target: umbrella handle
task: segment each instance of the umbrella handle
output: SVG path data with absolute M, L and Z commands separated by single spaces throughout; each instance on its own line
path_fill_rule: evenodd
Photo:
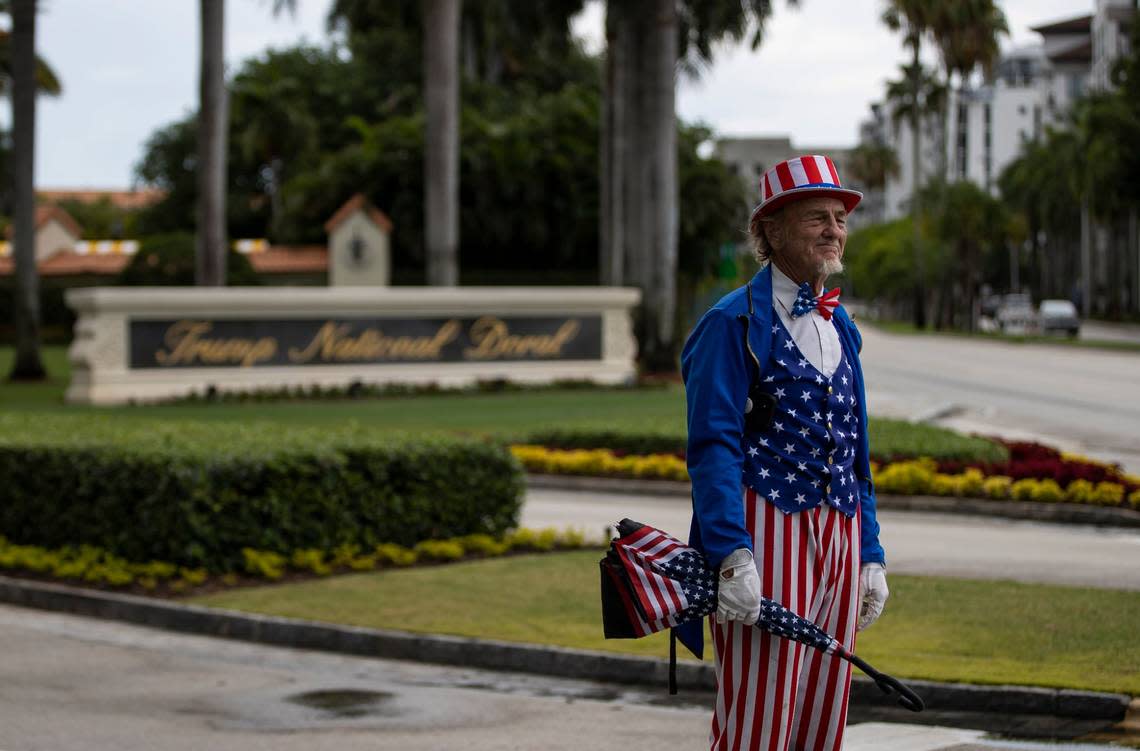
M 852 653 L 844 651 L 841 656 L 847 659 L 874 680 L 876 684 L 884 694 L 897 693 L 897 704 L 913 712 L 921 712 L 924 708 L 924 703 L 920 696 L 900 681 L 890 675 L 877 671 L 866 662 Z

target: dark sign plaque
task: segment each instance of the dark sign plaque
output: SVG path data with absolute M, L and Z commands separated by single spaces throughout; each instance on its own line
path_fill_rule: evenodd
M 282 366 L 446 362 L 600 360 L 602 355 L 601 315 L 552 317 L 498 316 L 431 318 L 214 319 L 130 320 L 130 365 L 131 369 Z

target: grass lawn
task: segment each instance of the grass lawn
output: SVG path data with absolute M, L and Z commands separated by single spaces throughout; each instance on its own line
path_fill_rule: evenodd
M 1140 694 L 1140 651 L 1135 647 L 1140 600 L 1134 592 L 1084 589 L 1008 582 L 986 582 L 892 575 L 891 599 L 881 621 L 859 637 L 858 653 L 878 668 L 901 677 L 972 683 L 1038 685 Z M 598 550 L 569 553 L 501 558 L 450 565 L 341 576 L 327 579 L 227 591 L 192 599 L 197 604 L 344 624 L 666 656 L 667 637 L 660 635 L 641 640 L 606 641 L 602 638 L 598 589 Z
M 62 399 L 69 377 L 66 348 L 50 345 L 42 350 L 50 381 L 40 384 L 0 383 L 0 410 L 16 413 L 85 415 L 96 414 L 129 421 L 264 422 L 303 426 L 342 425 L 352 421 L 380 432 L 461 432 L 519 439 L 534 431 L 576 428 L 676 435 L 683 446 L 685 431 L 685 395 L 681 385 L 631 390 L 588 390 L 578 389 L 491 393 L 398 396 L 355 400 L 285 401 L 237 404 L 232 403 L 101 408 L 66 405 Z M 912 454 L 1000 459 L 1001 454 L 990 442 L 961 436 L 945 430 L 893 420 L 872 418 L 870 426 L 871 446 L 876 455 Z M 11 370 L 12 349 L 0 347 L 0 375 Z

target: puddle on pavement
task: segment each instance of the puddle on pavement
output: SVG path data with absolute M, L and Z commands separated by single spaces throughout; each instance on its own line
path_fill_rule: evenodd
M 332 719 L 349 719 L 394 714 L 389 704 L 395 695 L 387 692 L 353 689 L 329 689 L 312 691 L 285 697 L 288 702 L 319 711 Z

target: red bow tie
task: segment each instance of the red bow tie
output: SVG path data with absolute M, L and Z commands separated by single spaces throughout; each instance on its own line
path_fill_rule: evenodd
M 800 285 L 795 303 L 791 312 L 793 318 L 803 315 L 814 309 L 826 320 L 830 320 L 836 307 L 840 304 L 838 300 L 840 293 L 839 288 L 834 288 L 817 297 L 813 295 L 813 292 L 809 283 L 805 282 Z

